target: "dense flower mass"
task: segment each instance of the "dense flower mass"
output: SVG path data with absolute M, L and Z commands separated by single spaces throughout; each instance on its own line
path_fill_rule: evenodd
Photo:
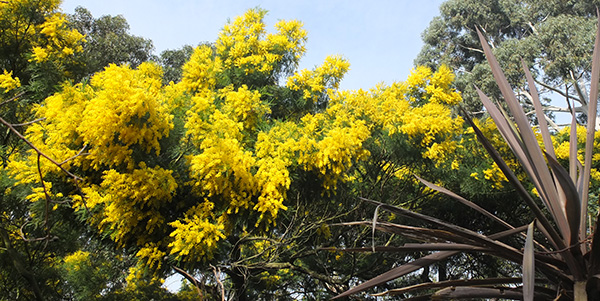
M 38 154 L 32 150 L 24 157 L 15 156 L 9 167 L 18 183 L 34 185 L 29 200 L 64 199 L 92 225 L 120 246 L 136 248 L 139 264 L 131 270 L 127 280 L 133 284 L 144 269 L 160 269 L 162 256 L 170 256 L 182 262 L 196 262 L 214 257 L 234 227 L 264 230 L 276 223 L 279 216 L 291 206 L 288 194 L 300 176 L 314 179 L 321 196 L 334 196 L 340 184 L 357 180 L 353 173 L 372 155 L 368 145 L 382 145 L 387 138 L 403 139 L 425 160 L 438 164 L 453 162 L 452 154 L 459 146 L 463 120 L 452 113 L 452 106 L 460 102 L 460 96 L 452 87 L 453 75 L 446 66 L 435 71 L 422 67 L 415 69 L 406 82 L 379 86 L 369 91 L 338 91 L 340 81 L 349 69 L 349 63 L 340 56 L 331 56 L 312 70 L 293 72 L 305 50 L 306 32 L 298 21 L 280 21 L 275 25 L 276 33 L 268 34 L 263 19 L 265 11 L 254 9 L 225 26 L 215 44 L 198 46 L 182 69 L 182 80 L 163 86 L 160 68 L 148 62 L 136 67 L 109 65 L 85 84 L 64 84 L 60 92 L 48 98 L 34 110 L 40 121 L 27 128 L 27 139 L 66 169 L 72 170 L 81 178 L 70 182 L 58 166 L 43 159 L 38 162 Z M 301 108 L 288 116 L 275 116 L 273 110 L 293 106 Z M 61 23 L 60 17 L 44 28 L 45 35 L 51 36 Z M 5 72 L 2 82 L 5 90 L 19 84 Z
M 76 30 L 67 27 L 65 16 L 57 13 L 49 17 L 43 24 L 39 25 L 39 31 L 45 39 L 39 42 L 39 45 L 34 47 L 32 60 L 41 63 L 51 59 L 55 59 L 60 60 L 73 55 L 74 53 L 84 51 L 81 43 L 84 39 L 83 35 Z

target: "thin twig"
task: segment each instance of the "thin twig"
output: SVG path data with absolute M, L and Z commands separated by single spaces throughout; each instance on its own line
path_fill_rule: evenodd
M 21 92 L 16 95 L 1 103 L 0 102 L 0 106 L 2 106 L 15 100 L 22 96 L 24 93 L 25 92 Z M 6 1 L 5 3 L 7 3 Z
M 537 252 L 538 254 L 549 255 L 562 253 L 573 248 L 583 244 L 592 240 L 592 237 L 590 236 L 584 240 L 580 241 L 577 243 L 562 249 L 554 251 L 548 252 Z
M 51 200 L 51 198 L 47 190 L 43 179 L 43 175 L 41 169 L 40 158 L 40 154 L 38 154 L 37 159 L 37 167 L 40 178 L 41 183 L 45 196 L 45 209 L 44 226 L 48 237 L 49 235 L 48 219 L 49 217 L 49 207 Z
M 216 281 L 219 286 L 221 293 L 221 300 L 224 301 L 225 301 L 225 291 L 224 286 L 220 279 L 218 274 L 220 273 L 220 267 L 219 269 L 214 266 L 212 264 L 210 265 L 213 270 L 213 272 L 215 276 Z
M 18 127 L 30 125 L 34 123 L 46 120 L 46 118 L 44 117 L 40 118 L 39 118 L 35 120 L 29 122 L 18 124 L 10 124 L 14 127 Z
M 89 153 L 83 153 L 87 146 L 87 144 L 82 147 L 82 148 L 77 154 L 69 158 L 58 164 L 60 166 L 61 166 L 67 163 L 67 162 L 76 158 L 83 155 L 89 155 Z
M 31 220 L 27 220 L 19 229 L 19 235 L 23 241 L 28 242 L 44 241 L 48 242 L 47 241 L 58 239 L 57 238 L 56 236 L 52 237 L 51 235 L 47 234 L 47 235 L 43 237 L 35 238 L 30 239 L 26 237 L 24 232 L 23 230 L 25 226 L 31 222 Z
M 75 175 L 67 170 L 61 166 L 61 164 L 57 162 L 44 153 L 35 146 L 9 123 L 7 121 L 0 117 L 0 123 L 4 124 L 6 126 L 16 135 L 27 144 L 36 152 L 41 156 L 45 158 L 61 169 L 61 170 L 69 176 L 77 181 L 82 180 L 84 180 L 83 179 Z

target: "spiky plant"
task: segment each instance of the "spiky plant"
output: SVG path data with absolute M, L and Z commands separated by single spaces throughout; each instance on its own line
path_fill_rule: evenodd
M 337 296 L 334 299 L 354 294 L 382 284 L 430 265 L 462 252 L 480 252 L 497 256 L 522 266 L 522 278 L 465 279 L 426 283 L 390 290 L 378 295 L 391 295 L 427 289 L 436 291 L 431 295 L 421 296 L 415 299 L 495 298 L 533 300 L 533 299 L 600 300 L 600 231 L 595 231 L 599 226 L 597 217 L 588 224 L 588 195 L 595 130 L 600 68 L 600 31 L 597 31 L 593 55 L 584 162 L 580 163 L 577 158 L 577 128 L 574 114 L 571 122 L 570 155 L 568 171 L 557 162 L 551 139 L 534 81 L 524 62 L 523 66 L 539 123 L 544 149 L 540 146 L 525 114 L 483 35 L 477 30 L 480 41 L 495 78 L 510 111 L 511 119 L 479 89 L 479 95 L 487 111 L 535 187 L 546 210 L 542 210 L 515 174 L 469 117 L 464 114 L 482 144 L 531 211 L 535 219 L 528 224 L 513 226 L 491 213 L 456 194 L 423 179 L 418 179 L 430 188 L 454 198 L 506 227 L 505 231 L 484 236 L 478 229 L 467 229 L 432 217 L 380 202 L 364 199 L 381 209 L 429 224 L 432 228 L 422 228 L 377 221 L 376 214 L 373 222 L 357 222 L 349 224 L 365 224 L 377 229 L 427 241 L 421 244 L 408 244 L 392 249 L 396 251 L 416 250 L 436 252 L 392 269 Z M 512 245 L 500 239 L 514 235 L 522 236 L 520 245 Z M 391 251 L 389 247 L 373 247 L 374 251 Z M 544 277 L 535 278 L 536 273 Z

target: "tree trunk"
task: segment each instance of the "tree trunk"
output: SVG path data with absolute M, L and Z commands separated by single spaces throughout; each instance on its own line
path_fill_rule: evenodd
M 576 281 L 574 285 L 574 301 L 588 301 L 587 293 L 586 288 L 586 281 Z
M 586 288 L 588 299 L 590 301 L 600 301 L 600 279 L 596 277 L 591 277 L 587 282 Z
M 447 273 L 447 268 L 446 261 L 442 261 L 438 263 L 438 281 L 444 281 L 448 280 Z

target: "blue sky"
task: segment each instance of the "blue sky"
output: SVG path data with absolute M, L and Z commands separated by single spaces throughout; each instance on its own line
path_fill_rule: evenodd
M 299 67 L 310 69 L 322 63 L 326 56 L 338 54 L 349 60 L 351 69 L 342 81 L 341 89 L 368 89 L 381 82 L 388 83 L 405 80 L 413 66 L 413 62 L 422 47 L 421 34 L 435 15 L 439 15 L 439 6 L 443 0 L 420 0 L 353 1 L 333 0 L 329 1 L 235 0 L 210 1 L 206 0 L 101 0 L 64 0 L 62 7 L 64 13 L 73 13 L 76 6 L 82 6 L 90 10 L 95 18 L 105 15 L 123 15 L 130 25 L 130 32 L 135 35 L 151 39 L 154 43 L 157 53 L 167 49 L 176 49 L 186 44 L 195 45 L 201 42 L 215 41 L 220 30 L 227 21 L 241 15 L 249 8 L 260 7 L 269 11 L 265 20 L 268 29 L 272 30 L 275 23 L 281 19 L 287 20 L 296 19 L 303 22 L 308 34 L 307 51 Z

